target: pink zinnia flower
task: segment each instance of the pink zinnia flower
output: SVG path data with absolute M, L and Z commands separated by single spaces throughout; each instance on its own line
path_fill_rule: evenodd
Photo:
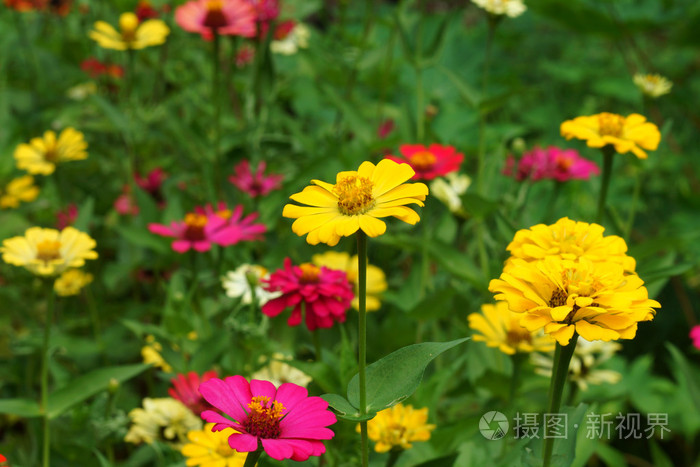
M 537 147 L 531 151 L 524 154 L 518 162 L 516 172 L 516 162 L 512 156 L 508 157 L 503 173 L 509 176 L 514 176 L 519 182 L 529 178 L 533 181 L 552 179 L 562 183 L 572 179 L 588 179 L 593 175 L 598 175 L 600 171 L 596 163 L 581 157 L 575 149 L 564 149 L 551 146 L 545 149 Z
M 228 438 L 229 446 L 239 452 L 254 452 L 261 446 L 269 456 L 278 460 L 291 459 L 295 461 L 305 461 L 311 456 L 317 456 L 326 452 L 322 440 L 332 439 L 335 433 L 327 427 L 338 421 L 335 416 L 328 408 L 328 403 L 319 397 L 309 397 L 306 389 L 293 383 L 285 383 L 276 388 L 271 382 L 253 379 L 249 382 L 243 377 L 237 375 L 223 379 L 213 378 L 201 384 L 199 390 L 203 397 L 214 407 L 230 418 L 211 410 L 204 411 L 201 416 L 205 421 L 215 423 L 212 432 L 221 431 L 230 427 L 237 431 Z
M 199 416 L 202 412 L 213 408 L 209 403 L 204 400 L 198 389 L 201 383 L 218 376 L 216 371 L 212 370 L 206 372 L 200 377 L 196 372 L 192 371 L 186 374 L 178 374 L 176 378 L 171 378 L 172 387 L 167 390 L 171 397 L 180 401 L 194 413 Z
M 135 200 L 131 193 L 131 186 L 127 184 L 123 186 L 122 194 L 115 200 L 114 205 L 115 210 L 121 215 L 127 215 L 136 216 L 139 212 L 139 208 L 135 201 Z
M 134 179 L 137 185 L 146 192 L 158 203 L 159 207 L 164 207 L 165 201 L 161 189 L 163 182 L 167 177 L 168 175 L 162 168 L 158 167 L 149 172 L 145 177 L 138 173 L 139 172 L 134 173 Z
M 56 220 L 57 218 L 56 227 L 57 229 L 62 230 L 66 227 L 73 225 L 76 220 L 78 216 L 78 207 L 74 204 L 69 204 L 65 209 L 60 211 L 56 213 Z
M 264 172 L 267 164 L 263 161 L 260 162 L 255 173 L 252 172 L 248 161 L 244 160 L 234 167 L 235 174 L 229 177 L 229 181 L 242 191 L 248 193 L 251 197 L 266 196 L 269 192 L 281 188 L 281 182 L 284 177 L 283 175 L 265 175 Z
M 443 176 L 453 172 L 457 171 L 464 158 L 463 154 L 456 152 L 455 148 L 451 146 L 444 146 L 436 144 L 432 144 L 427 148 L 422 145 L 402 145 L 399 149 L 403 157 L 388 155 L 385 157 L 399 163 L 407 163 L 415 170 L 414 180 L 431 180 L 439 176 Z
M 237 68 L 242 68 L 251 63 L 253 59 L 255 54 L 255 50 L 251 46 L 247 44 L 243 44 L 238 51 L 236 55 L 235 62 Z
M 700 350 L 700 325 L 696 325 L 691 329 L 690 333 L 690 337 L 693 341 L 693 345 L 699 350 Z
M 395 124 L 394 119 L 387 119 L 382 122 L 378 128 L 377 135 L 380 139 L 384 139 L 388 137 L 390 133 L 394 130 Z
M 279 16 L 280 10 L 279 0 L 245 0 L 253 9 L 255 13 L 256 19 L 259 23 L 263 23 L 265 24 L 275 19 Z
M 293 266 L 290 259 L 286 258 L 284 262 L 284 268 L 273 272 L 267 280 L 263 280 L 263 288 L 270 292 L 281 291 L 282 295 L 267 302 L 261 309 L 264 314 L 271 317 L 277 316 L 288 307 L 293 307 L 292 313 L 287 322 L 291 326 L 299 325 L 302 320 L 301 308 L 303 304 L 305 309 L 305 321 L 308 329 L 312 331 L 318 328 L 331 328 L 335 321 L 344 322 L 346 317 L 346 312 L 349 308 L 354 297 L 353 288 L 349 282 L 344 271 L 334 270 L 305 263 L 299 266 Z
M 237 205 L 231 211 L 225 202 L 219 202 L 216 210 L 210 205 L 203 207 L 196 207 L 195 212 L 210 217 L 214 216 L 225 220 L 227 226 L 235 230 L 230 233 L 226 242 L 222 243 L 222 246 L 227 246 L 235 244 L 241 241 L 263 240 L 263 235 L 267 230 L 265 225 L 261 223 L 253 223 L 259 217 L 259 213 L 252 213 L 243 218 L 243 205 Z
M 134 12 L 135 12 L 140 23 L 148 19 L 152 19 L 157 18 L 160 16 L 159 12 L 154 8 L 149 0 L 139 0 Z
M 201 34 L 204 39 L 211 40 L 215 34 L 224 35 L 235 35 L 253 38 L 256 34 L 256 13 L 246 0 L 192 0 L 176 8 L 175 19 L 178 25 L 187 31 Z

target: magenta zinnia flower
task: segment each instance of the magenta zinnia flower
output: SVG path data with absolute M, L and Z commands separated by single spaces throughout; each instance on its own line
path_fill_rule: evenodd
M 262 312 L 268 316 L 273 317 L 278 315 L 288 307 L 294 307 L 288 321 L 288 325 L 293 326 L 299 325 L 302 320 L 301 305 L 305 305 L 305 321 L 308 329 L 312 331 L 318 328 L 331 328 L 335 321 L 344 322 L 346 317 L 346 312 L 349 308 L 354 297 L 353 289 L 344 271 L 334 270 L 307 263 L 297 266 L 293 266 L 290 259 L 286 258 L 284 262 L 284 269 L 277 270 L 270 275 L 269 279 L 263 280 L 265 290 L 272 292 L 280 291 L 282 295 L 267 302 L 262 308 Z
M 228 246 L 244 241 L 263 240 L 263 235 L 266 231 L 266 226 L 261 223 L 253 223 L 258 217 L 258 213 L 252 213 L 243 218 L 243 205 L 234 206 L 233 210 L 229 209 L 225 202 L 219 202 L 215 210 L 210 204 L 203 208 L 199 207 L 195 208 L 196 213 L 205 215 L 209 217 L 215 216 L 226 221 L 226 226 L 230 228 L 229 234 L 227 238 L 221 245 Z
M 164 207 L 165 201 L 161 189 L 163 183 L 168 175 L 162 168 L 159 167 L 152 170 L 145 176 L 142 176 L 139 172 L 134 173 L 134 179 L 137 185 L 146 192 L 158 203 L 159 207 Z
M 456 152 L 455 148 L 451 146 L 444 146 L 436 144 L 432 144 L 427 148 L 423 145 L 403 145 L 398 148 L 403 157 L 388 155 L 385 157 L 399 163 L 407 163 L 414 169 L 415 174 L 411 179 L 418 180 L 430 180 L 457 171 L 464 158 L 463 154 Z
M 172 387 L 167 390 L 171 397 L 180 401 L 194 413 L 199 416 L 203 411 L 212 409 L 212 406 L 207 402 L 203 398 L 199 391 L 200 384 L 210 379 L 218 377 L 217 371 L 212 370 L 206 372 L 200 377 L 196 372 L 192 371 L 186 374 L 178 374 L 176 378 L 171 379 Z
M 699 350 L 700 350 L 700 325 L 696 325 L 691 329 L 690 333 L 690 337 L 693 341 L 693 345 Z
M 322 440 L 332 439 L 335 433 L 327 427 L 337 421 L 335 416 L 328 408 L 328 403 L 319 397 L 309 397 L 306 389 L 293 383 L 285 383 L 276 388 L 271 382 L 253 379 L 249 382 L 243 377 L 237 375 L 223 379 L 213 378 L 201 384 L 199 390 L 206 401 L 231 419 L 211 410 L 203 411 L 202 418 L 206 421 L 215 424 L 211 431 L 221 431 L 230 427 L 237 431 L 228 438 L 229 446 L 239 452 L 254 452 L 261 446 L 269 456 L 278 460 L 291 459 L 295 461 L 305 461 L 311 456 L 317 456 L 326 452 Z
M 264 172 L 267 164 L 263 161 L 260 162 L 255 173 L 252 172 L 248 161 L 244 160 L 234 167 L 235 175 L 229 176 L 229 181 L 239 189 L 244 192 L 248 193 L 251 197 L 266 196 L 269 192 L 281 188 L 281 182 L 284 177 L 283 175 L 265 175 Z
M 192 0 L 176 8 L 175 19 L 178 25 L 187 31 L 201 34 L 204 39 L 211 40 L 215 34 L 224 35 L 236 35 L 246 37 L 253 37 L 256 33 L 256 11 L 244 0 Z
M 552 146 L 545 149 L 536 147 L 532 151 L 525 153 L 517 163 L 517 171 L 515 171 L 516 163 L 512 156 L 508 159 L 503 174 L 513 176 L 519 181 L 530 179 L 534 181 L 546 179 L 552 179 L 562 183 L 572 179 L 588 179 L 593 175 L 598 175 L 600 171 L 596 163 L 581 157 L 577 151 L 572 149 L 565 149 Z
M 77 219 L 79 213 L 77 205 L 71 203 L 63 210 L 61 210 L 56 213 L 56 227 L 58 230 L 62 230 L 67 227 L 73 225 Z

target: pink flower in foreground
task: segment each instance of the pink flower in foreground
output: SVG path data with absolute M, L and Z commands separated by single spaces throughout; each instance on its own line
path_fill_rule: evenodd
M 206 372 L 200 377 L 196 372 L 192 371 L 186 374 L 178 374 L 176 378 L 171 378 L 171 383 L 173 387 L 169 388 L 168 392 L 171 397 L 180 401 L 194 413 L 199 416 L 204 411 L 213 408 L 210 404 L 204 400 L 198 389 L 201 383 L 218 376 L 217 372 L 213 370 Z
M 401 145 L 399 150 L 403 157 L 388 155 L 385 157 L 399 163 L 407 163 L 414 169 L 415 174 L 411 179 L 418 180 L 431 180 L 439 176 L 444 176 L 450 173 L 457 171 L 464 158 L 463 154 L 456 152 L 455 148 L 451 146 L 444 146 L 436 144 L 432 144 L 427 148 L 423 145 Z
M 696 325 L 691 329 L 690 333 L 690 337 L 693 341 L 693 345 L 699 350 L 700 350 L 700 325 Z
M 271 317 L 275 317 L 288 307 L 294 307 L 287 323 L 291 326 L 299 325 L 302 320 L 302 304 L 305 310 L 305 321 L 308 329 L 312 331 L 318 328 L 331 328 L 335 321 L 344 322 L 346 318 L 346 312 L 349 308 L 354 297 L 353 288 L 349 282 L 344 271 L 334 270 L 305 263 L 299 266 L 293 266 L 290 259 L 286 258 L 284 262 L 284 269 L 277 270 L 270 275 L 269 279 L 263 280 L 263 288 L 270 292 L 281 292 L 282 295 L 267 302 L 261 309 L 264 314 Z
M 56 220 L 57 218 L 56 227 L 58 230 L 62 230 L 66 227 L 73 225 L 76 220 L 78 216 L 78 207 L 74 204 L 69 204 L 65 209 L 60 211 L 56 213 Z
M 565 149 L 552 146 L 545 149 L 536 147 L 532 151 L 525 153 L 517 163 L 516 171 L 516 162 L 511 156 L 507 161 L 503 173 L 509 176 L 514 176 L 519 182 L 529 178 L 533 181 L 552 179 L 560 182 L 564 182 L 573 179 L 588 179 L 593 175 L 598 175 L 600 171 L 596 163 L 581 157 L 575 149 Z
M 319 397 L 309 397 L 306 389 L 293 383 L 285 383 L 276 388 L 271 382 L 253 379 L 249 382 L 243 377 L 237 375 L 223 379 L 213 378 L 201 384 L 199 390 L 205 400 L 228 417 L 211 410 L 204 411 L 201 416 L 206 422 L 215 423 L 212 432 L 221 431 L 230 427 L 237 431 L 228 438 L 229 446 L 239 452 L 252 452 L 258 449 L 260 445 L 269 456 L 278 460 L 291 459 L 295 461 L 305 461 L 311 456 L 318 456 L 326 452 L 322 440 L 332 439 L 335 433 L 327 427 L 338 421 L 335 416 L 328 408 L 328 403 Z
M 236 231 L 231 233 L 227 241 L 221 245 L 226 246 L 235 244 L 241 241 L 263 240 L 263 235 L 267 230 L 265 225 L 261 223 L 253 223 L 258 217 L 258 213 L 252 213 L 243 218 L 243 205 L 234 206 L 233 210 L 229 209 L 225 202 L 219 202 L 215 210 L 210 204 L 203 208 L 199 207 L 195 208 L 196 213 L 203 214 L 209 217 L 215 216 L 226 221 L 226 226 L 233 228 Z
M 248 193 L 251 197 L 266 196 L 269 192 L 281 188 L 281 182 L 285 176 L 281 175 L 265 175 L 264 172 L 267 164 L 263 161 L 260 162 L 255 173 L 252 172 L 248 161 L 244 160 L 234 167 L 235 174 L 229 177 L 229 181 L 242 191 Z
M 246 0 L 192 0 L 176 8 L 175 19 L 178 25 L 188 32 L 199 33 L 205 40 L 211 40 L 215 34 L 224 35 L 236 35 L 246 37 L 254 37 L 256 33 L 256 13 Z

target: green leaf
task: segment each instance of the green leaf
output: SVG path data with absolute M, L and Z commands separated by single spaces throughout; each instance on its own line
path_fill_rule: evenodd
M 0 413 L 14 415 L 26 418 L 41 416 L 41 411 L 39 405 L 35 400 L 16 398 L 14 399 L 0 399 Z
M 83 232 L 89 232 L 89 225 L 92 219 L 94 210 L 94 197 L 89 197 L 85 202 L 81 204 L 76 221 L 73 223 L 73 227 Z
M 454 453 L 448 455 L 442 456 L 419 464 L 415 467 L 448 467 L 453 466 L 456 460 L 460 453 Z
M 118 366 L 97 369 L 85 375 L 80 376 L 74 379 L 67 385 L 49 395 L 49 418 L 55 418 L 72 406 L 79 403 L 100 392 L 107 389 L 112 379 L 121 383 L 141 373 L 147 369 L 151 368 L 151 365 L 139 364 L 134 365 Z
M 115 228 L 118 234 L 126 239 L 135 245 L 148 248 L 162 254 L 167 254 L 169 248 L 167 239 L 156 235 L 147 230 L 143 230 L 128 226 L 116 226 Z
M 339 418 L 350 421 L 359 422 L 373 419 L 377 412 L 370 413 L 363 415 L 360 414 L 358 408 L 351 405 L 349 401 L 340 395 L 336 394 L 325 394 L 321 396 L 337 413 Z
M 457 277 L 465 280 L 479 289 L 486 290 L 488 285 L 487 280 L 483 275 L 479 268 L 474 264 L 473 260 L 466 255 L 462 254 L 455 254 L 454 248 L 439 242 L 434 241 L 429 243 L 428 249 L 433 259 L 449 272 Z
M 422 379 L 425 368 L 432 360 L 445 351 L 468 340 L 470 338 L 464 338 L 444 343 L 431 342 L 411 345 L 402 348 L 384 357 L 366 368 L 367 396 L 366 402 L 367 412 L 378 411 L 391 407 L 404 400 L 414 393 Z M 349 403 L 355 407 L 359 407 L 359 375 L 356 374 L 349 383 L 347 391 Z
M 666 346 L 670 353 L 675 363 L 674 371 L 676 379 L 679 382 L 681 386 L 686 386 L 697 411 L 700 412 L 700 387 L 698 384 L 698 380 L 697 371 L 695 371 L 677 348 L 670 343 L 666 343 Z
M 473 88 L 462 78 L 445 66 L 440 65 L 436 68 L 448 77 L 462 98 L 469 107 L 473 109 L 476 108 L 480 100 L 479 93 Z
M 463 204 L 463 208 L 470 214 L 475 217 L 482 218 L 498 209 L 499 205 L 498 203 L 487 199 L 481 196 L 471 192 L 466 192 L 461 198 Z

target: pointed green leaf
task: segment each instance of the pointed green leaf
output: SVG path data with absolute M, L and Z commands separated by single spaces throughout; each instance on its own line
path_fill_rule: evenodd
M 339 418 L 350 421 L 358 422 L 372 419 L 376 414 L 376 412 L 360 415 L 358 408 L 352 406 L 349 401 L 340 395 L 336 394 L 325 394 L 321 396 L 336 412 Z
M 367 396 L 367 412 L 379 411 L 393 406 L 409 397 L 416 390 L 422 379 L 424 370 L 431 361 L 445 351 L 470 339 L 464 338 L 444 343 L 432 342 L 410 345 L 400 349 L 384 357 L 366 368 L 367 384 L 366 392 Z M 359 377 L 356 373 L 348 385 L 348 401 L 355 407 L 359 407 Z
M 41 411 L 36 401 L 27 399 L 14 398 L 16 399 L 0 399 L 0 414 L 7 414 L 14 415 L 26 418 L 41 416 Z

